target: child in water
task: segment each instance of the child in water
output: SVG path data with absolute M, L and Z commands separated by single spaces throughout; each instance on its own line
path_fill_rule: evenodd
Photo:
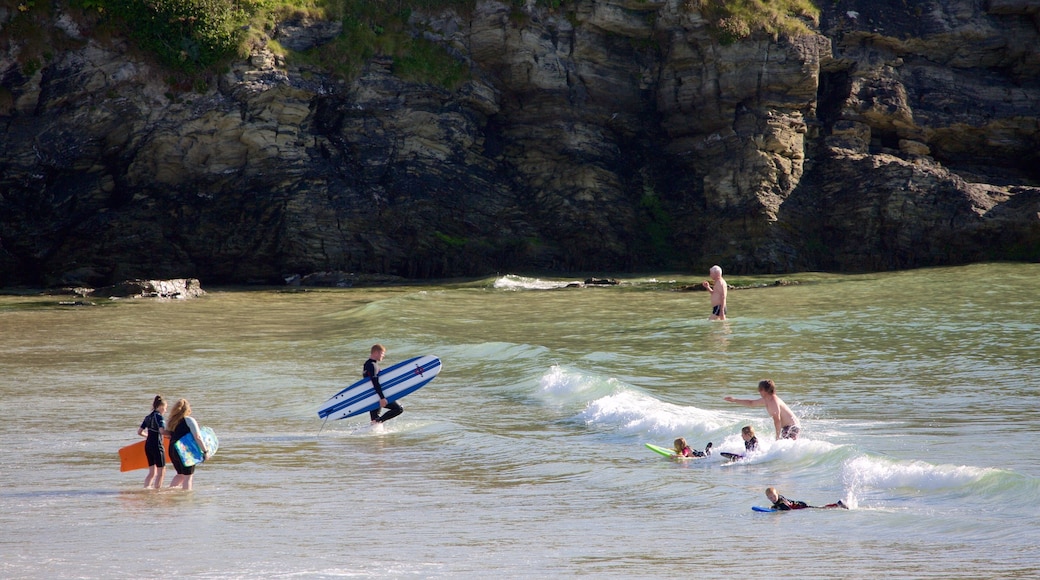
M 711 454 L 710 450 L 713 445 L 710 441 L 703 452 L 696 450 L 694 450 L 687 445 L 685 438 L 681 437 L 674 440 L 674 449 L 677 455 L 681 457 L 705 457 Z
M 745 445 L 745 450 L 749 453 L 757 450 L 758 443 L 756 435 L 752 426 L 749 425 L 742 428 L 741 435 Z
M 741 431 L 741 435 L 744 442 L 746 452 L 750 453 L 757 450 L 758 442 L 753 427 L 749 425 L 743 427 Z M 734 453 L 722 452 L 722 456 L 733 461 L 743 459 L 747 456 Z
M 145 448 L 145 453 L 148 460 L 149 470 L 144 482 L 144 487 L 149 488 L 153 486 L 157 489 L 161 488 L 165 474 L 165 464 L 166 452 L 164 446 L 165 422 L 163 416 L 167 408 L 167 404 L 161 395 L 156 395 L 153 400 L 152 412 L 145 417 L 138 431 L 139 436 L 146 437 Z
M 841 500 L 834 503 L 823 506 L 811 506 L 802 501 L 790 500 L 780 495 L 774 487 L 770 487 L 765 490 L 765 494 L 767 498 L 772 504 L 771 508 L 781 511 L 795 510 L 811 508 L 817 508 L 821 509 L 828 508 L 838 508 L 849 509 Z

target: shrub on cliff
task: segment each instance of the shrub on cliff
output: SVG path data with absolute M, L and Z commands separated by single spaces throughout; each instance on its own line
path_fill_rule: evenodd
M 807 21 L 818 25 L 820 11 L 811 0 L 687 0 L 686 5 L 687 9 L 699 11 L 717 32 L 720 42 L 727 43 L 734 42 L 757 33 L 764 33 L 776 38 L 780 36 L 797 36 L 811 33 Z
M 153 53 L 167 66 L 187 72 L 197 72 L 236 55 L 243 29 L 256 5 L 248 1 L 231 0 L 93 0 L 93 4 L 104 6 L 109 14 L 119 19 L 125 24 L 127 33 L 140 47 Z

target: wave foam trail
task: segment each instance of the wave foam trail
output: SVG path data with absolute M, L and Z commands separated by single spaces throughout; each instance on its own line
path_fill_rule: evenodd
M 546 290 L 566 287 L 572 284 L 579 284 L 581 281 L 553 281 L 514 275 L 505 275 L 495 280 L 492 286 L 496 289 L 511 290 Z
M 844 466 L 843 479 L 851 489 L 898 489 L 935 490 L 963 487 L 976 483 L 988 474 L 997 471 L 991 468 L 981 468 L 968 466 L 934 465 L 919 461 L 902 462 L 864 456 L 860 456 L 847 461 Z
M 554 365 L 540 379 L 541 391 L 556 398 L 573 401 L 578 400 L 586 400 L 604 393 L 612 393 L 621 388 L 619 381 L 613 378 L 605 378 L 590 374 L 566 369 L 558 365 Z
M 615 378 L 607 378 L 584 372 L 566 369 L 555 364 L 541 379 L 541 392 L 552 397 L 555 403 L 585 404 L 585 409 L 576 417 L 588 424 L 615 428 L 632 433 L 663 435 L 669 437 L 698 435 L 718 429 L 724 425 L 719 421 L 716 413 L 690 407 L 685 407 L 663 402 L 624 383 Z
M 614 427 L 624 432 L 662 436 L 670 439 L 677 436 L 697 437 L 716 430 L 721 427 L 714 413 L 700 409 L 680 406 L 662 402 L 646 394 L 630 390 L 623 391 L 593 400 L 579 416 L 587 424 Z

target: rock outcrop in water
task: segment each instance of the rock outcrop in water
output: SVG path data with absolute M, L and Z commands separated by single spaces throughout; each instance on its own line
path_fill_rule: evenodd
M 202 93 L 172 91 L 162 71 L 116 40 L 99 40 L 73 12 L 59 13 L 52 57 L 36 69 L 21 61 L 27 42 L 11 32 L 12 11 L 0 12 L 0 195 L 0 284 L 104 284 L 128 278 L 200 277 L 209 283 L 278 282 L 311 272 L 346 271 L 413 277 L 484 275 L 498 271 L 695 269 L 719 262 L 732 272 L 893 269 L 999 259 L 1040 260 L 1040 9 L 1030 0 L 900 2 L 865 0 L 824 3 L 817 35 L 720 43 L 700 15 L 677 0 L 581 0 L 556 10 L 481 0 L 471 12 L 413 13 L 412 26 L 466 63 L 473 77 L 455 90 L 402 81 L 387 58 L 373 57 L 356 80 L 343 84 L 322 70 L 293 65 L 261 46 Z M 281 45 L 302 49 L 335 36 L 336 25 L 295 20 L 277 28 Z

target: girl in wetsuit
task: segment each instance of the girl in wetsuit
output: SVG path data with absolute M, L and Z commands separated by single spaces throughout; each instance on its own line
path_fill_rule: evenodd
M 189 402 L 185 399 L 179 399 L 174 405 L 171 411 L 168 428 L 171 434 L 170 447 L 183 437 L 194 437 L 199 448 L 208 457 L 209 451 L 199 434 L 198 426 L 194 418 L 190 417 L 191 409 Z M 175 468 L 177 474 L 171 481 L 170 487 L 175 487 L 179 485 L 186 490 L 192 489 L 195 466 L 184 466 L 179 454 L 175 452 L 170 454 L 170 458 Z
M 138 430 L 138 435 L 146 437 L 145 448 L 145 453 L 148 460 L 149 470 L 144 482 L 144 487 L 149 488 L 153 486 L 157 489 L 161 488 L 165 473 L 165 466 L 166 452 L 164 446 L 165 422 L 163 416 L 167 408 L 167 404 L 161 395 L 156 395 L 153 401 L 152 412 L 146 416 Z

